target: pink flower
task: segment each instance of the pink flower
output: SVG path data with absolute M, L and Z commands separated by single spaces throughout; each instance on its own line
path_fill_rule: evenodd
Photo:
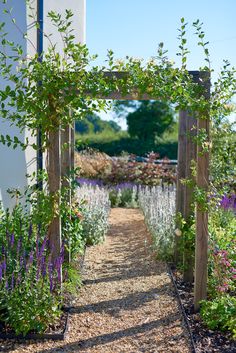
M 218 286 L 217 289 L 219 292 L 225 292 L 226 290 L 227 289 L 223 286 Z

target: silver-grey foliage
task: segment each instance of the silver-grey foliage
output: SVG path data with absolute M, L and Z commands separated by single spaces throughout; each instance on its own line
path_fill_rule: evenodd
M 154 245 L 157 250 L 159 258 L 170 259 L 173 253 L 175 222 L 175 215 L 176 209 L 175 205 L 176 195 L 176 191 L 174 186 L 158 186 L 148 187 L 148 186 L 140 189 L 139 194 L 139 204 L 144 214 L 146 224 L 152 235 L 154 243 Z

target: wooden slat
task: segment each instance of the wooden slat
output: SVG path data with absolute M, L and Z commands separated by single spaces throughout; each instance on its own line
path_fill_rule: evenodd
M 71 133 L 71 147 L 70 151 L 71 155 L 70 161 L 71 159 L 71 169 L 74 170 L 75 168 L 75 125 L 73 122 L 73 126 L 72 124 L 70 135 Z
M 185 156 L 185 171 L 186 179 L 191 180 L 194 184 L 195 180 L 192 174 L 191 165 L 192 161 L 196 163 L 197 153 L 197 148 L 196 141 L 194 141 L 194 137 L 196 136 L 197 132 L 197 119 L 187 113 L 186 129 L 187 131 L 187 136 Z M 189 249 L 190 244 L 185 242 L 184 247 L 184 265 L 183 280 L 186 282 L 192 283 L 194 278 L 194 254 L 191 258 L 191 253 Z M 187 184 L 184 190 L 184 205 L 183 216 L 188 225 L 190 224 L 190 220 L 193 215 L 194 217 L 193 192 L 193 186 Z
M 177 175 L 177 179 L 176 202 L 176 212 L 179 213 L 183 216 L 184 212 L 184 193 L 185 187 L 181 181 L 181 179 L 185 179 L 186 175 L 185 160 L 186 142 L 187 143 L 186 131 L 187 125 L 186 126 L 187 112 L 185 111 L 180 111 L 179 116 L 179 122 L 178 145 L 178 158 Z M 175 263 L 177 264 L 182 261 L 182 253 L 179 248 L 181 240 L 180 236 L 175 235 Z
M 61 131 L 61 177 L 62 187 L 64 190 L 64 195 L 65 201 L 70 208 L 71 208 L 71 194 L 70 183 L 71 163 L 71 127 L 68 125 L 66 128 Z M 67 249 L 65 249 L 65 260 L 68 264 L 70 261 L 70 244 L 67 244 Z
M 61 165 L 60 132 L 61 131 L 57 130 L 49 132 L 48 162 L 47 169 L 48 169 L 49 185 L 49 191 L 50 195 L 54 198 L 54 217 L 49 227 L 49 237 L 50 243 L 52 247 L 52 257 L 54 261 L 60 255 L 61 247 L 61 220 L 58 214 L 58 207 L 60 204 L 60 199 L 61 177 Z
M 195 272 L 194 295 L 194 305 L 195 311 L 199 310 L 200 305 L 200 301 L 206 299 L 207 295 L 207 274 L 208 266 L 207 268 L 208 258 L 208 212 L 202 209 L 201 204 L 197 204 L 196 225 L 196 236 L 195 259 Z M 208 190 L 209 180 L 209 152 L 203 152 L 202 147 L 198 144 L 197 151 L 197 186 L 206 192 Z M 206 132 L 209 141 L 209 118 L 207 110 L 204 115 L 198 118 L 198 134 L 202 129 Z M 210 79 L 206 72 L 202 77 L 202 84 L 205 89 L 205 98 L 209 100 L 210 90 Z

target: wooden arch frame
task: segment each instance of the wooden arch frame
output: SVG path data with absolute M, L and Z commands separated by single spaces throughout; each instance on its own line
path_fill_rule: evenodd
M 202 146 L 197 144 L 192 137 L 204 129 L 209 139 L 209 120 L 206 116 L 203 118 L 190 116 L 188 110 L 180 111 L 179 130 L 177 186 L 177 195 L 176 202 L 177 212 L 180 212 L 184 219 L 188 219 L 195 211 L 196 217 L 196 229 L 195 266 L 188 258 L 184 259 L 186 265 L 186 269 L 184 273 L 184 279 L 190 281 L 193 277 L 193 269 L 194 271 L 194 305 L 196 312 L 199 308 L 199 304 L 201 300 L 206 299 L 207 293 L 207 274 L 208 252 L 208 210 L 202 209 L 201 204 L 197 204 L 196 211 L 190 209 L 193 199 L 193 189 L 180 181 L 182 180 L 192 178 L 191 169 L 191 160 L 196 161 L 196 183 L 198 187 L 206 191 L 208 190 L 209 178 L 209 151 L 202 151 Z M 50 182 L 49 185 L 50 192 L 56 193 L 61 189 L 61 185 L 67 186 L 66 176 L 71 169 L 74 168 L 74 129 L 69 127 L 61 131 L 55 131 L 51 132 L 49 137 L 50 143 L 48 154 L 49 165 L 48 169 Z M 188 71 L 194 82 L 204 87 L 204 98 L 210 99 L 210 76 L 209 72 L 192 71 Z M 59 254 L 61 246 L 61 221 L 58 215 L 53 221 L 50 228 L 50 236 L 54 245 L 55 257 Z M 98 99 L 121 100 L 157 100 L 157 97 L 153 97 L 149 94 L 144 94 L 138 98 L 136 93 L 123 96 L 118 90 L 106 96 L 95 97 Z M 108 72 L 103 75 L 114 77 L 117 79 L 124 77 L 124 73 L 120 72 Z M 176 247 L 175 258 L 177 263 L 179 258 L 178 247 L 178 237 L 176 237 Z M 71 202 L 71 196 L 68 194 L 69 202 Z M 68 261 L 70 257 L 67 253 Z M 66 149 L 65 144 L 68 146 Z

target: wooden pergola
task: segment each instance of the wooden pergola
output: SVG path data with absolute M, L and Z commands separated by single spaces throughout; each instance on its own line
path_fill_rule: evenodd
M 196 185 L 207 192 L 209 181 L 209 151 L 202 151 L 202 146 L 196 143 L 193 137 L 197 135 L 200 131 L 204 130 L 209 138 L 209 119 L 205 116 L 201 119 L 197 111 L 192 117 L 186 109 L 185 111 L 179 111 L 178 163 L 176 208 L 187 221 L 195 212 L 196 218 L 196 235 L 195 258 L 195 265 L 191 263 L 191 259 L 185 258 L 184 260 L 186 267 L 183 278 L 187 281 L 192 281 L 194 272 L 194 300 L 195 310 L 199 310 L 199 302 L 207 297 L 207 273 L 208 251 L 208 214 L 206 210 L 202 209 L 200 204 L 198 204 L 195 211 L 191 206 L 193 201 L 193 189 L 180 181 L 183 179 L 189 179 L 193 178 L 191 171 L 191 162 L 193 159 L 196 163 Z M 68 186 L 68 174 L 74 167 L 74 129 L 68 126 L 63 130 L 50 132 L 50 145 L 48 151 L 48 169 L 50 182 L 49 187 L 51 193 L 58 193 L 62 186 Z M 124 100 L 157 100 L 157 98 L 145 93 L 139 96 L 135 94 L 122 95 L 119 91 L 115 91 L 107 96 L 99 96 L 94 99 Z M 203 86 L 204 90 L 203 96 L 208 100 L 210 96 L 210 76 L 208 72 L 190 71 L 193 82 Z M 61 244 L 61 220 L 57 215 L 51 224 L 50 233 L 51 241 L 53 242 L 55 254 L 60 252 Z M 104 74 L 117 79 L 124 77 L 124 73 L 120 72 L 110 72 Z M 180 256 L 178 249 L 179 238 L 176 236 L 176 249 L 175 258 L 177 263 Z M 71 203 L 71 195 L 68 195 L 68 202 Z M 68 260 L 71 257 L 67 254 Z

